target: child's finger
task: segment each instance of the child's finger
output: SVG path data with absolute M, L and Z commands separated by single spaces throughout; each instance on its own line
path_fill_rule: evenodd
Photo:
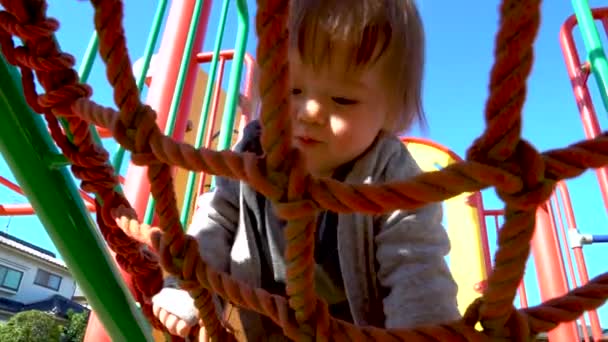
M 209 340 L 207 337 L 206 331 L 205 330 L 203 326 L 202 328 L 202 321 L 201 324 L 198 326 L 201 326 L 198 336 L 198 341 L 201 342 L 209 342 Z
M 163 322 L 164 324 L 167 328 L 170 333 L 177 336 L 183 337 L 178 330 L 178 328 L 179 318 L 163 310 L 165 313 Z
M 181 337 L 185 337 L 189 334 L 192 327 L 187 322 L 183 320 L 178 318 L 178 317 L 171 314 L 168 315 L 175 317 L 175 321 L 174 326 L 175 334 Z
M 162 308 L 153 302 L 153 312 L 155 316 L 155 317 L 159 318 L 160 321 L 159 314 L 161 309 Z
M 166 328 L 169 333 L 178 336 L 183 337 L 187 336 L 189 332 L 192 327 L 188 323 L 159 306 L 157 305 L 153 305 L 153 313 Z

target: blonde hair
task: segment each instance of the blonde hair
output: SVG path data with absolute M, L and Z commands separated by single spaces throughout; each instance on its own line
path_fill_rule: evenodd
M 304 62 L 317 66 L 327 61 L 335 43 L 345 43 L 349 48 L 347 66 L 353 68 L 365 67 L 382 60 L 384 72 L 388 86 L 386 91 L 393 92 L 391 105 L 397 112 L 391 119 L 387 129 L 394 133 L 402 132 L 410 128 L 415 121 L 424 126 L 425 118 L 422 103 L 422 90 L 424 59 L 424 32 L 421 18 L 413 0 L 291 0 L 289 27 L 291 48 L 297 50 Z

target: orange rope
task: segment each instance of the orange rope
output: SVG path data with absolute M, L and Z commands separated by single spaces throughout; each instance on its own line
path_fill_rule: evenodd
M 286 292 L 289 297 L 289 305 L 294 311 L 302 334 L 311 338 L 315 335 L 314 322 L 309 322 L 317 309 L 317 303 L 314 282 L 314 241 L 316 222 L 316 208 L 303 195 L 306 189 L 307 174 L 303 172 L 302 158 L 291 146 L 291 134 L 289 105 L 290 93 L 287 57 L 288 53 L 288 37 L 287 26 L 289 2 L 282 0 L 257 0 L 256 27 L 260 41 L 256 53 L 260 70 L 259 93 L 263 99 L 261 111 L 261 123 L 263 127 L 261 139 L 261 143 L 266 155 L 265 160 L 269 173 L 268 181 L 280 186 L 283 191 L 280 197 L 271 197 L 278 215 L 287 220 L 285 231 Z
M 559 180 L 578 176 L 587 169 L 608 166 L 608 137 L 604 135 L 557 150 L 539 153 L 521 137 L 521 112 L 526 93 L 526 83 L 533 61 L 533 46 L 540 20 L 540 1 L 503 0 L 501 7 L 501 23 L 496 39 L 496 61 L 491 71 L 490 92 L 485 111 L 486 129 L 467 152 L 467 160 L 439 171 L 422 174 L 404 181 L 375 185 L 351 185 L 325 179 L 315 179 L 303 171 L 301 156 L 290 146 L 290 139 L 286 25 L 288 2 L 279 0 L 258 0 L 256 27 L 260 38 L 257 53 L 261 73 L 259 85 L 262 96 L 263 158 L 251 154 L 197 149 L 164 136 L 156 125 L 154 112 L 140 102 L 133 77 L 122 26 L 122 2 L 118 0 L 93 0 L 96 27 L 100 38 L 100 50 L 119 111 L 97 105 L 89 99 L 90 90 L 77 82 L 73 57 L 60 52 L 50 35 L 59 27 L 56 21 L 45 17 L 45 2 L 32 0 L 12 1 L 0 0 L 6 11 L 0 11 L 0 43 L 8 62 L 21 67 L 26 99 L 34 110 L 45 115 L 54 139 L 72 163 L 75 175 L 83 180 L 83 190 L 101 194 L 104 206 L 98 206 L 100 228 L 122 267 L 134 276 L 136 287 L 149 318 L 158 326 L 149 309 L 149 298 L 160 289 L 158 262 L 169 272 L 179 278 L 182 286 L 192 295 L 208 334 L 220 341 L 229 339 L 215 314 L 210 295 L 214 293 L 235 304 L 268 316 L 292 339 L 410 341 L 483 341 L 501 339 L 521 342 L 540 332 L 549 331 L 561 322 L 574 320 L 584 312 L 601 306 L 608 296 L 608 272 L 563 296 L 531 308 L 516 310 L 512 303 L 529 254 L 537 206 L 545 202 Z M 325 209 L 341 212 L 383 213 L 395 209 L 415 209 L 431 202 L 442 201 L 463 192 L 477 191 L 493 185 L 506 205 L 506 221 L 499 233 L 495 264 L 483 296 L 470 305 L 462 320 L 442 325 L 403 330 L 389 330 L 355 326 L 331 317 L 324 302 L 316 297 L 313 284 L 313 235 L 316 212 Z M 196 241 L 182 232 L 169 165 L 239 179 L 247 182 L 274 202 L 279 216 L 289 221 L 286 229 L 287 299 L 237 281 L 226 274 L 209 268 L 199 255 Z M 107 128 L 121 145 L 131 151 L 134 164 L 147 165 L 161 228 L 139 224 L 136 214 L 125 199 L 112 190 L 118 181 L 107 161 L 107 152 L 93 143 L 88 130 L 88 122 Z M 58 127 L 56 116 L 66 117 L 76 138 L 70 143 Z M 35 94 L 33 69 L 47 93 L 42 95 Z M 10 36 L 23 38 L 25 47 L 15 47 Z M 483 327 L 481 333 L 473 328 L 479 321 Z

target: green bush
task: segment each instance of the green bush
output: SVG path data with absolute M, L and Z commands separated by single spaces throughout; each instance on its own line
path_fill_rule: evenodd
M 7 342 L 59 342 L 60 340 L 63 328 L 51 315 L 37 310 L 31 310 L 18 313 L 10 318 L 6 324 L 0 325 L 0 341 Z
M 64 330 L 62 341 L 69 342 L 83 342 L 85 333 L 88 321 L 88 312 L 76 313 L 70 310 L 68 313 L 68 317 L 69 321 Z

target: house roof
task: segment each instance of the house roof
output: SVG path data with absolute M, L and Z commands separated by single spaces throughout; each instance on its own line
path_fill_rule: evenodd
M 47 262 L 63 268 L 67 269 L 66 265 L 62 260 L 58 259 L 54 253 L 43 248 L 37 246 L 8 234 L 4 232 L 0 231 L 0 245 L 8 246 L 20 251 L 33 257 Z
M 53 312 L 56 316 L 64 318 L 68 318 L 67 314 L 71 310 L 77 313 L 88 311 L 88 309 L 76 302 L 64 297 L 60 295 L 54 295 L 44 300 L 28 304 L 25 305 L 22 311 L 31 310 L 37 310 L 47 312 Z
M 76 313 L 87 312 L 90 310 L 76 302 L 59 295 L 54 295 L 46 299 L 28 304 L 26 304 L 6 298 L 0 297 L 0 310 L 6 311 L 14 314 L 23 311 L 36 310 L 53 313 L 55 316 L 63 318 L 68 318 L 67 315 L 70 309 Z
M 0 310 L 9 312 L 14 313 L 20 312 L 23 309 L 24 305 L 23 303 L 12 300 L 8 298 L 2 297 L 0 297 Z

